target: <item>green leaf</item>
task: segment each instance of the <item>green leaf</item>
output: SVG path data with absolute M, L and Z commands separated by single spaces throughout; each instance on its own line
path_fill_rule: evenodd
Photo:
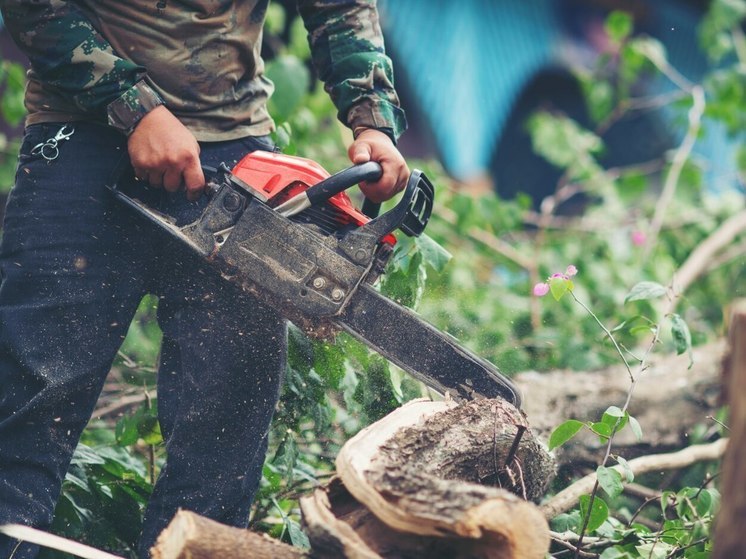
M 630 291 L 624 299 L 624 303 L 639 300 L 647 300 L 661 297 L 667 293 L 667 288 L 659 283 L 651 281 L 643 281 L 636 284 Z
M 588 532 L 592 532 L 599 528 L 606 520 L 608 518 L 609 512 L 608 506 L 603 499 L 597 496 L 593 499 L 593 502 L 591 506 L 590 495 L 582 495 L 579 500 L 581 515 L 583 519 L 588 518 L 586 529 Z
M 562 445 L 574 437 L 583 427 L 584 423 L 577 420 L 567 420 L 554 429 L 550 437 L 548 445 L 550 451 Z
M 430 266 L 438 272 L 442 272 L 452 256 L 446 249 L 428 236 L 423 234 L 414 241 L 422 254 L 424 263 Z
M 740 144 L 736 150 L 736 163 L 739 170 L 741 174 L 746 175 L 746 144 Z
M 631 559 L 632 556 L 630 555 L 618 546 L 614 546 L 606 549 L 601 553 L 599 559 Z
M 613 468 L 608 468 L 603 466 L 599 466 L 596 471 L 598 482 L 601 487 L 612 500 L 617 497 L 623 492 L 623 485 L 620 473 Z
M 616 460 L 623 469 L 625 474 L 625 478 L 627 483 L 632 483 L 634 480 L 634 473 L 628 463 L 627 460 L 620 456 L 616 456 Z
M 625 416 L 625 412 L 620 408 L 616 406 L 610 406 L 605 410 L 604 415 L 606 415 L 615 418 L 622 418 Z
M 287 527 L 289 536 L 292 544 L 297 547 L 304 549 L 310 549 L 310 543 L 308 537 L 301 529 L 300 525 L 292 519 L 287 519 Z
M 604 25 L 606 33 L 612 41 L 618 44 L 625 40 L 632 33 L 633 24 L 632 17 L 627 13 L 619 11 L 613 11 L 607 18 Z
M 314 361 L 313 368 L 329 387 L 335 390 L 340 389 L 340 384 L 345 374 L 345 354 L 336 345 L 323 341 L 313 341 L 313 351 Z
M 3 63 L 7 72 L 7 78 L 5 90 L 0 101 L 0 106 L 3 116 L 8 123 L 14 126 L 18 124 L 25 117 L 26 113 L 24 102 L 24 92 L 26 69 L 20 64 L 8 62 Z
M 655 325 L 643 324 L 645 325 L 640 325 L 633 327 L 629 330 L 630 334 L 635 336 L 639 334 L 655 334 L 656 330 Z
M 642 558 L 643 557 L 650 559 L 666 559 L 672 551 L 672 546 L 661 541 L 657 541 L 652 543 L 647 543 L 635 546 L 635 548 Z
M 278 126 L 272 135 L 272 139 L 275 144 L 279 149 L 284 150 L 290 145 L 292 132 L 291 126 L 288 122 L 284 122 Z
M 306 66 L 298 57 L 291 55 L 283 55 L 277 57 L 267 64 L 266 75 L 275 85 L 275 91 L 269 101 L 268 106 L 273 117 L 278 121 L 286 121 L 300 105 L 308 90 L 310 83 L 310 73 Z
M 692 343 L 691 334 L 687 325 L 680 315 L 674 313 L 671 316 L 671 331 L 675 346 L 678 355 L 687 352 L 689 356 L 689 368 L 693 366 Z
M 549 285 L 553 298 L 558 302 L 564 295 L 573 290 L 574 286 L 572 281 L 563 277 L 555 277 L 548 280 Z
M 612 430 L 621 431 L 626 426 L 628 419 L 628 414 L 616 406 L 610 406 L 603 414 L 601 422 L 607 424 Z
M 529 119 L 528 126 L 532 141 L 532 145 L 535 152 L 557 167 L 568 170 L 568 176 L 575 180 L 587 180 L 593 177 L 598 178 L 604 173 L 593 155 L 603 149 L 603 143 L 600 137 L 582 127 L 576 122 L 564 116 L 558 116 L 545 112 L 537 112 Z
M 266 33 L 277 35 L 281 34 L 284 30 L 286 23 L 286 13 L 284 8 L 280 4 L 272 3 L 267 7 L 264 28 Z
M 602 421 L 592 423 L 590 427 L 593 432 L 598 435 L 602 442 L 606 440 L 612 435 L 613 427 L 607 423 Z
M 643 433 L 640 425 L 636 418 L 630 415 L 629 418 L 629 424 L 638 442 L 642 440 Z
M 712 495 L 706 490 L 700 491 L 695 503 L 695 507 L 696 511 L 699 516 L 704 516 L 714 511 L 712 510 L 713 502 Z

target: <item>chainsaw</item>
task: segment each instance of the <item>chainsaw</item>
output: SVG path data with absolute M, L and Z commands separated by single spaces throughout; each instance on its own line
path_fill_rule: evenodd
M 397 240 L 393 233 L 397 229 L 409 236 L 420 236 L 432 213 L 435 187 L 419 169 L 412 172 L 399 201 L 391 209 L 379 215 L 381 206 L 366 199 L 361 210 L 356 209 L 345 191 L 361 182 L 378 180 L 382 172 L 379 163 L 369 162 L 354 166 L 332 175 L 316 162 L 304 158 L 262 151 L 251 152 L 233 167 L 205 168 L 207 204 L 198 220 L 183 226 L 114 185 L 109 187 L 117 198 L 218 270 L 224 279 L 238 284 L 312 336 L 327 337 L 344 330 L 440 394 L 462 401 L 481 397 L 503 398 L 520 407 L 520 394 L 514 385 L 492 364 L 460 345 L 456 339 L 432 326 L 413 311 L 383 296 L 375 287 L 375 282 L 384 272 Z

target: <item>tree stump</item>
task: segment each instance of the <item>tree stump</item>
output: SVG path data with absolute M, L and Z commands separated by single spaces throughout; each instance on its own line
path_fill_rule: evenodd
M 730 559 L 738 557 L 746 557 L 746 540 L 743 535 L 746 531 L 746 469 L 746 392 L 746 301 L 742 300 L 734 304 L 730 323 L 730 351 L 724 362 L 723 371 L 723 384 L 726 399 L 729 405 L 729 419 L 730 439 L 723 462 L 722 471 L 722 501 L 716 524 L 714 543 L 713 559 Z
M 527 500 L 540 499 L 554 475 L 554 463 L 544 446 L 534 438 L 522 413 L 504 400 L 482 400 L 461 404 L 418 400 L 407 404 L 362 431 L 344 445 L 336 461 L 339 479 L 300 502 L 315 557 L 379 558 L 410 557 L 448 558 L 471 557 L 505 559 L 542 559 L 549 548 L 548 526 L 539 509 Z

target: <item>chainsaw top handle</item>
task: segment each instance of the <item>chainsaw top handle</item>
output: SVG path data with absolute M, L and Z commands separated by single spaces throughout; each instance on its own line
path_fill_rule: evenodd
M 424 230 L 430 217 L 434 201 L 434 188 L 423 172 L 415 169 L 410 176 L 401 199 L 394 208 L 377 217 L 380 206 L 366 199 L 363 213 L 375 219 L 361 227 L 368 233 L 374 233 L 379 239 L 398 228 L 410 236 L 419 236 Z M 376 162 L 371 161 L 352 166 L 329 177 L 307 189 L 306 194 L 313 205 L 362 182 L 379 180 L 382 174 L 381 166 Z
M 343 170 L 327 178 L 308 188 L 305 192 L 312 205 L 315 205 L 362 182 L 374 182 L 380 179 L 383 173 L 382 169 L 379 163 L 372 161 L 353 166 Z

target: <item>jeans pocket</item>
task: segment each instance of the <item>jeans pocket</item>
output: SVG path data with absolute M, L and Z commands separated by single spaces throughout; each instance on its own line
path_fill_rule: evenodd
M 41 144 L 50 137 L 53 127 L 49 124 L 41 123 L 27 126 L 24 132 L 24 136 L 22 142 L 19 152 L 19 163 L 25 163 L 31 160 L 42 157 L 40 150 L 34 148 Z

